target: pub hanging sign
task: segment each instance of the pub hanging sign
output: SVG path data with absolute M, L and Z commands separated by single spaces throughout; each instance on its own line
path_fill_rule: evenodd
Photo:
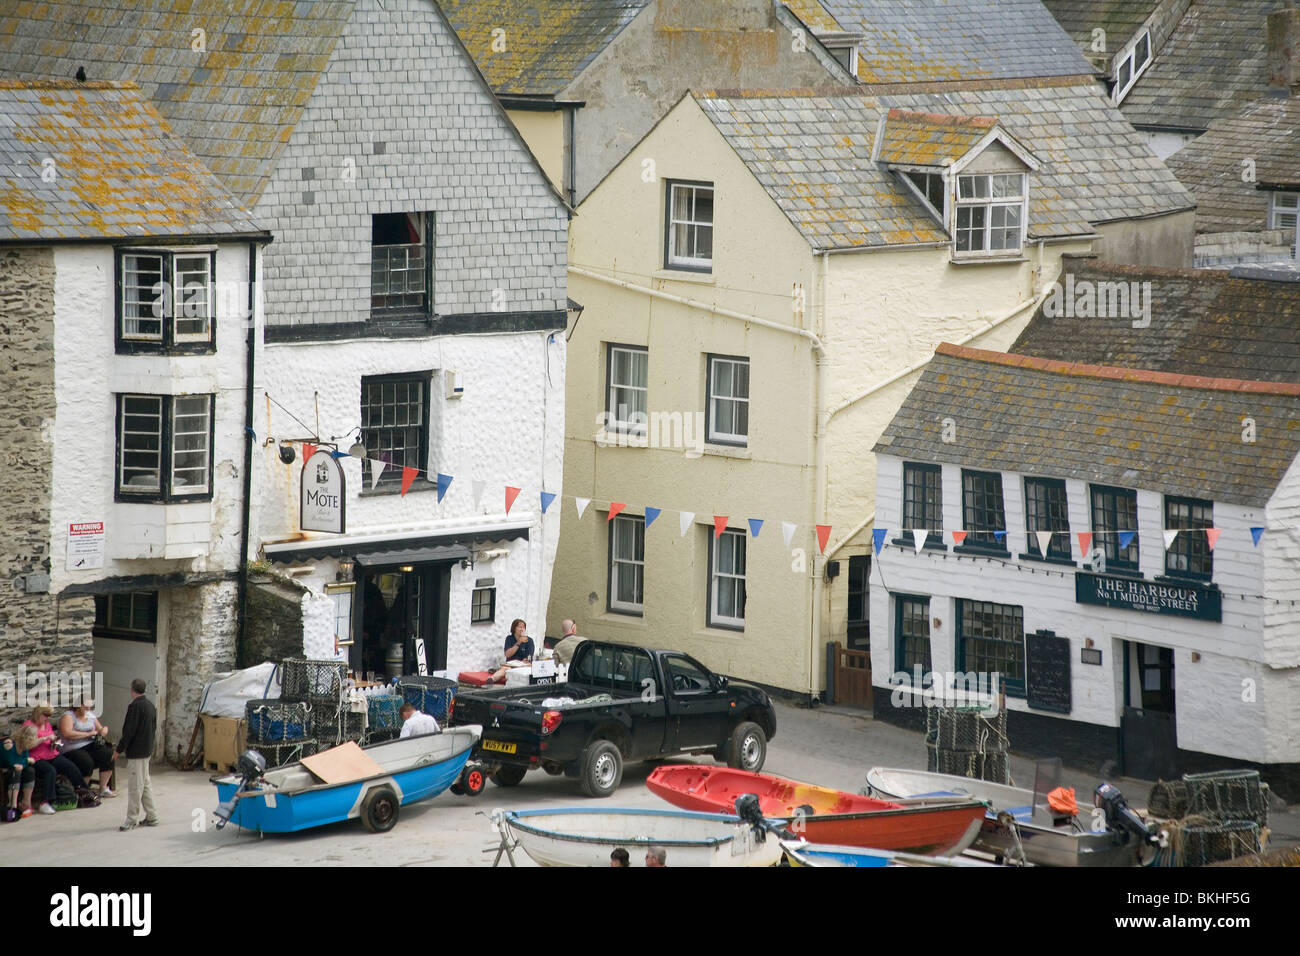
M 304 531 L 319 531 L 342 534 L 345 530 L 345 477 L 339 462 L 328 449 L 318 449 L 303 465 L 300 482 L 300 529 Z
M 1109 576 L 1079 571 L 1075 574 L 1076 602 L 1167 615 L 1188 617 L 1215 622 L 1221 621 L 1221 593 L 1216 587 L 1186 583 L 1165 583 L 1118 576 Z

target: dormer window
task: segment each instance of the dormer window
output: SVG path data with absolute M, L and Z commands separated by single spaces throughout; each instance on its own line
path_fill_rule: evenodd
M 942 174 L 938 173 L 913 171 L 906 171 L 905 174 L 937 214 L 942 223 L 945 210 L 945 187 Z
M 1113 92 L 1114 101 L 1118 106 L 1151 62 L 1151 44 L 1149 31 L 1144 30 L 1133 45 L 1123 53 L 1116 65 L 1116 77 Z
M 1026 175 L 1022 173 L 980 173 L 958 175 L 954 239 L 956 254 L 1003 254 L 1019 252 L 1023 243 L 1027 197 Z
M 1297 223 L 1300 218 L 1300 193 L 1292 192 L 1274 192 L 1269 195 L 1268 229 L 1283 229 L 1288 231 L 1290 235 L 1292 255 L 1296 256 L 1297 234 Z

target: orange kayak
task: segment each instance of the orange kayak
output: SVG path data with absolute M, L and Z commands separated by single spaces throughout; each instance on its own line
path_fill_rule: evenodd
M 653 770 L 646 782 L 649 789 L 668 802 L 683 809 L 733 814 L 735 798 L 745 794 L 755 794 L 766 819 L 789 821 L 788 827 L 810 843 L 874 848 L 929 855 L 956 855 L 969 847 L 981 830 L 987 807 L 980 801 L 960 798 L 899 803 L 800 782 L 768 774 L 700 765 L 664 765 Z

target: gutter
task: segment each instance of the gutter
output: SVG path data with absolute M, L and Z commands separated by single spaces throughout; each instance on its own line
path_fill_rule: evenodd
M 258 242 L 249 242 L 248 278 L 249 292 L 248 304 L 249 316 L 246 343 L 246 394 L 245 447 L 243 470 L 243 492 L 241 506 L 241 518 L 240 555 L 237 586 L 237 642 L 235 652 L 236 668 L 247 666 L 243 658 L 246 639 L 248 576 L 251 516 L 251 495 L 254 437 L 254 393 L 257 319 L 256 300 L 258 253 Z

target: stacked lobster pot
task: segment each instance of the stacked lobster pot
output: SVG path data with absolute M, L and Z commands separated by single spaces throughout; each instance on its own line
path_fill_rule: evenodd
M 962 776 L 1003 784 L 1010 783 L 1010 773 L 1005 708 L 999 708 L 993 713 L 974 707 L 931 706 L 927 708 L 927 741 L 928 771 Z
M 281 665 L 282 700 L 309 706 L 311 734 L 315 750 L 327 749 L 347 740 L 361 740 L 364 732 L 365 715 L 349 711 L 347 700 L 347 664 L 340 661 L 311 660 L 304 658 L 286 658 Z
M 261 753 L 269 766 L 279 766 L 316 753 L 319 745 L 312 735 L 312 706 L 309 702 L 280 699 L 257 699 L 246 702 L 246 720 L 249 747 Z

